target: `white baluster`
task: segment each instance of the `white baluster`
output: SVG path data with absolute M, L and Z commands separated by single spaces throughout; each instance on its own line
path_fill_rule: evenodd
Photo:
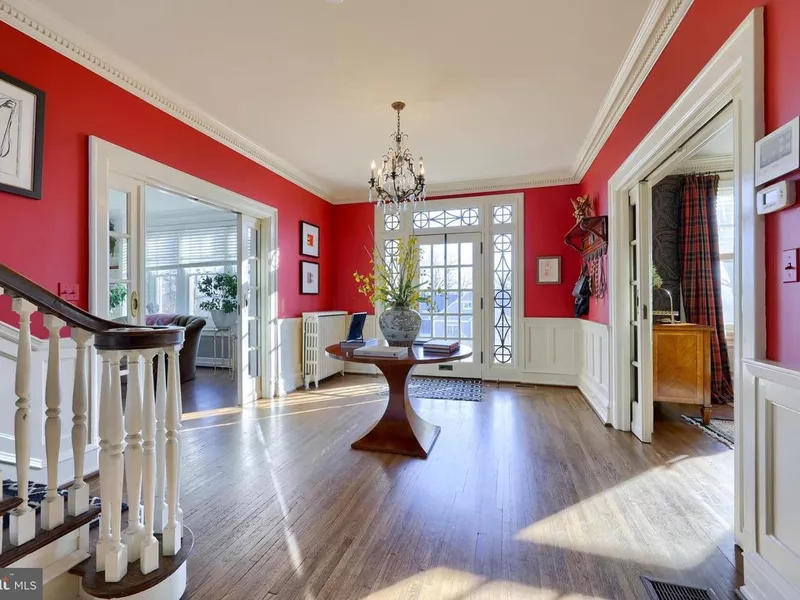
M 111 476 L 108 458 L 110 454 L 109 446 L 108 419 L 108 407 L 111 401 L 111 380 L 110 353 L 105 351 L 98 352 L 102 358 L 101 383 L 101 388 L 98 412 L 98 431 L 100 439 L 99 467 L 101 496 L 101 514 L 98 541 L 96 547 L 96 568 L 99 572 L 105 570 L 105 561 L 106 555 L 111 546 L 111 526 L 110 522 L 111 506 Z
M 167 394 L 165 355 L 164 350 L 159 350 L 157 357 L 158 366 L 157 371 L 156 400 L 156 471 L 155 506 L 154 532 L 162 533 L 167 521 L 167 510 L 165 490 L 166 482 L 165 478 L 166 462 L 165 450 L 166 432 L 165 426 Z
M 36 534 L 35 519 L 35 511 L 28 506 L 28 486 L 30 455 L 30 430 L 29 423 L 30 401 L 31 342 L 30 317 L 37 307 L 22 298 L 13 298 L 12 309 L 20 316 L 18 352 L 16 368 L 15 391 L 17 395 L 14 432 L 15 440 L 15 453 L 18 488 L 18 497 L 22 499 L 22 503 L 10 513 L 9 537 L 12 545 L 19 546 L 32 539 Z
M 142 398 L 140 360 L 141 352 L 129 352 L 128 360 L 127 394 L 126 398 L 124 422 L 127 435 L 125 439 L 126 443 L 124 454 L 126 489 L 128 502 L 128 524 L 123 536 L 123 541 L 128 548 L 128 562 L 136 562 L 139 558 L 139 551 L 144 535 L 144 529 L 142 524 L 140 507 L 142 476 Z
M 166 440 L 165 445 L 166 467 L 166 494 L 168 511 L 167 522 L 163 530 L 163 555 L 168 556 L 175 555 L 181 550 L 182 524 L 178 519 L 178 484 L 180 453 L 180 435 L 179 424 L 180 420 L 179 391 L 178 346 L 168 349 L 167 403 L 166 408 Z
M 41 509 L 41 525 L 44 530 L 51 530 L 64 523 L 64 500 L 58 493 L 58 461 L 60 448 L 61 428 L 60 407 L 61 403 L 60 382 L 60 330 L 67 324 L 53 315 L 46 314 L 44 318 L 44 324 L 49 332 L 49 342 L 45 400 L 46 407 L 45 439 L 47 466 L 47 493 Z
M 88 342 L 92 337 L 92 333 L 76 328 L 72 328 L 72 337 L 77 346 L 76 365 L 73 392 L 72 412 L 73 410 L 72 444 L 74 467 L 74 482 L 68 491 L 67 502 L 67 511 L 70 516 L 76 516 L 87 511 L 89 507 L 89 485 L 83 480 L 85 451 L 87 443 L 87 408 L 88 404 L 87 381 L 87 366 Z
M 120 375 L 120 362 L 121 354 L 117 352 L 109 352 L 111 370 L 110 395 L 110 401 L 107 406 L 106 416 L 108 424 L 108 463 L 110 502 L 110 516 L 111 538 L 108 550 L 105 556 L 105 582 L 116 582 L 121 580 L 127 572 L 127 546 L 121 541 L 121 508 L 124 472 L 123 447 L 123 417 Z M 139 502 L 137 497 L 133 502 Z
M 144 575 L 159 568 L 159 544 L 154 535 L 155 487 L 156 458 L 155 451 L 156 417 L 155 394 L 153 375 L 153 359 L 158 350 L 146 350 L 141 353 L 144 358 L 144 390 L 142 430 L 143 436 L 143 488 L 144 534 L 140 547 L 140 570 Z
M 176 356 L 176 374 L 178 402 L 178 413 L 177 428 L 179 440 L 182 440 L 182 416 L 183 412 L 182 397 L 182 389 L 180 379 L 180 369 L 179 352 Z M 181 505 L 181 477 L 182 455 L 182 447 L 178 457 L 177 480 L 177 490 L 176 495 L 177 499 L 176 518 L 183 525 L 183 511 Z

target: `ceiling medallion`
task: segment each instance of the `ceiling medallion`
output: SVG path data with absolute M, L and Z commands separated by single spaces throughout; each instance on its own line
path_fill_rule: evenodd
M 418 201 L 423 202 L 426 197 L 426 190 L 423 160 L 420 156 L 418 169 L 416 173 L 414 157 L 404 143 L 408 136 L 401 132 L 400 121 L 400 113 L 406 105 L 402 102 L 393 102 L 392 107 L 397 113 L 397 131 L 391 134 L 394 144 L 383 157 L 382 164 L 376 174 L 376 162 L 372 160 L 369 196 L 369 202 L 374 201 L 387 212 L 395 214 L 406 211 L 409 205 L 414 206 Z

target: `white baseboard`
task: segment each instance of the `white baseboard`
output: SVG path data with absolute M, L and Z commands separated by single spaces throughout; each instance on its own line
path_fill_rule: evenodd
M 522 373 L 520 383 L 543 385 L 545 386 L 578 387 L 578 376 L 574 374 L 533 373 Z
M 800 591 L 791 586 L 761 555 L 753 552 L 745 552 L 743 555 L 744 563 L 745 585 L 738 591 L 748 600 L 800 600 Z

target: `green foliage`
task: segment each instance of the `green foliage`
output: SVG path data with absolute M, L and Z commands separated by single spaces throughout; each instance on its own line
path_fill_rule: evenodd
M 208 298 L 199 304 L 199 308 L 203 310 L 210 311 L 218 310 L 228 314 L 238 310 L 238 280 L 236 274 L 222 273 L 212 275 L 207 275 L 200 278 L 197 287 L 199 293 Z
M 656 268 L 654 264 L 651 271 L 652 275 L 652 284 L 654 290 L 658 290 L 662 288 L 664 283 L 662 278 Z
M 120 283 L 117 283 L 110 287 L 109 294 L 109 307 L 113 310 L 123 305 L 127 296 L 127 289 L 125 285 Z

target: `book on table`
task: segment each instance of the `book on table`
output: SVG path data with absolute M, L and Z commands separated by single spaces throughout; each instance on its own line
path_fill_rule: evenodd
M 357 348 L 353 350 L 353 355 L 360 357 L 387 358 L 404 358 L 408 356 L 409 348 L 407 347 L 381 346 L 376 345 L 372 346 L 365 346 Z
M 351 349 L 359 348 L 367 346 L 375 346 L 378 344 L 378 340 L 375 338 L 367 338 L 369 339 L 355 340 L 348 340 L 340 342 L 340 348 Z
M 449 354 L 454 352 L 460 348 L 460 342 L 457 340 L 437 339 L 433 339 L 423 344 L 423 348 L 426 353 L 436 353 Z

